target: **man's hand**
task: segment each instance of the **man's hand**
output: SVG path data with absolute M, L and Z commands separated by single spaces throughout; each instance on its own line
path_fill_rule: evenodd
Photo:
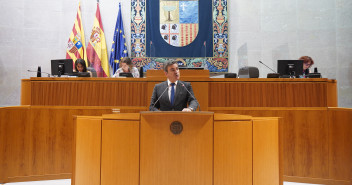
M 192 109 L 188 108 L 185 108 L 181 111 L 186 112 L 192 112 Z

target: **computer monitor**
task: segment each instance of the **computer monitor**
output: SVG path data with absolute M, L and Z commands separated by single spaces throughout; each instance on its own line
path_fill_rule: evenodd
M 298 78 L 298 77 L 303 75 L 303 60 L 278 60 L 277 71 L 280 75 L 280 78 L 287 78 L 294 77 Z
M 52 75 L 56 75 L 60 77 L 62 75 L 69 75 L 73 73 L 73 60 L 71 59 L 54 59 L 56 60 L 51 60 L 51 73 Z
M 124 71 L 123 73 L 119 73 L 119 77 L 133 77 L 132 73 L 127 72 L 125 73 Z

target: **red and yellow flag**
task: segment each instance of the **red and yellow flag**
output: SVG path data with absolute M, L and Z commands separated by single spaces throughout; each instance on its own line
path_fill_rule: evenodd
M 99 3 L 97 3 L 96 17 L 95 18 L 92 31 L 87 49 L 87 51 L 88 59 L 90 63 L 90 67 L 92 67 L 96 70 L 97 74 L 97 77 L 108 77 L 110 76 L 109 71 L 108 59 L 107 54 L 107 50 L 105 36 L 102 23 L 100 14 Z
M 71 59 L 74 61 L 75 61 L 80 58 L 85 60 L 87 65 L 87 57 L 85 43 L 84 32 L 81 15 L 80 2 L 78 7 L 76 19 L 71 33 L 68 42 L 66 53 L 66 59 Z

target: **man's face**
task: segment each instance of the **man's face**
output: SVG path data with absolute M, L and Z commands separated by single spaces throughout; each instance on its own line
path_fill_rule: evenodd
M 173 83 L 177 81 L 178 79 L 179 81 L 180 75 L 179 69 L 177 64 L 173 64 L 173 65 L 168 66 L 168 70 L 169 71 L 165 72 L 166 77 L 170 80 L 169 81 Z

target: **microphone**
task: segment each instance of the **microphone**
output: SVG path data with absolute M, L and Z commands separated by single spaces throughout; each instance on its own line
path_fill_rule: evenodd
M 263 62 L 260 61 L 258 62 L 265 66 L 269 69 L 275 73 L 278 73 L 272 69 L 263 63 Z
M 152 41 L 150 41 L 150 47 L 149 45 L 150 53 L 150 57 L 153 57 L 153 47 L 152 49 L 153 45 Z
M 39 71 L 27 70 L 29 72 L 36 72 L 38 74 L 39 73 L 43 73 L 48 75 L 49 78 L 50 76 L 52 75 L 46 72 L 44 72 L 37 70 Z
M 201 110 L 200 105 L 198 101 L 193 95 L 185 86 L 182 82 L 179 81 L 179 82 L 186 90 L 191 96 L 191 97 L 197 101 L 199 109 L 200 112 Z
M 279 73 L 278 73 L 269 67 L 265 64 L 263 62 L 259 61 L 259 63 L 263 65 L 275 73 L 269 73 L 267 74 L 267 78 L 279 78 Z
M 37 77 L 41 77 L 41 66 L 38 66 L 37 73 Z
M 166 91 L 169 87 L 168 85 L 159 97 L 155 102 L 152 108 L 152 111 L 154 109 L 156 104 Z
M 206 52 L 207 51 L 206 48 L 206 42 L 205 40 L 203 44 L 204 46 L 204 58 L 206 58 L 207 57 Z

